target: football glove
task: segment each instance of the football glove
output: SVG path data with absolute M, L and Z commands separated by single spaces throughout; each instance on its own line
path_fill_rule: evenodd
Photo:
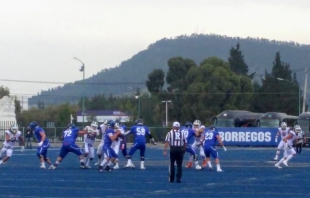
M 226 147 L 224 146 L 223 145 L 223 150 L 226 151 L 227 151 Z
M 39 142 L 38 145 L 40 148 L 43 144 L 43 142 Z

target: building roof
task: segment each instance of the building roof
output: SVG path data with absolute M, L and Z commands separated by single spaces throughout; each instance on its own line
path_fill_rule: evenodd
M 117 110 L 86 110 L 84 111 L 85 115 L 103 116 L 130 116 L 130 113 L 126 112 L 124 112 Z M 77 116 L 82 116 L 82 112 L 80 109 L 77 113 Z

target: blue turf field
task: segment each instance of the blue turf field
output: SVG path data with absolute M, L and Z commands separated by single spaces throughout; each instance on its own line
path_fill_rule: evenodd
M 310 149 L 304 149 L 302 155 L 296 155 L 289 163 L 289 167 L 284 167 L 280 169 L 275 168 L 272 159 L 275 153 L 275 148 L 250 148 L 246 147 L 230 148 L 225 153 L 222 149 L 218 149 L 221 161 L 221 166 L 224 172 L 220 173 L 203 170 L 197 171 L 193 169 L 183 169 L 183 179 L 181 184 L 173 183 L 168 183 L 168 158 L 162 157 L 162 145 L 157 147 L 147 148 L 146 155 L 145 170 L 141 170 L 137 168 L 133 170 L 122 169 L 111 172 L 107 172 L 99 173 L 96 168 L 85 170 L 79 168 L 79 163 L 75 154 L 69 154 L 59 166 L 57 170 L 41 170 L 34 150 L 27 150 L 22 153 L 16 148 L 11 160 L 0 166 L 0 172 L 1 176 L 0 185 L 0 197 L 69 197 L 76 198 L 81 197 L 85 198 L 102 197 L 193 197 L 265 197 L 306 197 L 310 196 Z M 59 151 L 58 148 L 51 148 L 49 151 L 49 156 L 54 163 Z M 136 152 L 133 159 L 134 164 L 139 167 L 138 157 L 139 153 Z M 120 166 L 125 165 L 125 160 L 121 155 L 120 160 Z M 189 157 L 186 153 L 184 166 Z

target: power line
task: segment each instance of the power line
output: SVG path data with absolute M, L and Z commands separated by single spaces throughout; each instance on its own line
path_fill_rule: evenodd
M 0 79 L 0 81 L 14 82 L 21 83 L 32 83 L 49 84 L 72 84 L 74 83 L 72 82 L 60 82 L 42 81 L 32 81 L 22 80 L 4 79 Z M 81 82 L 77 81 L 73 84 L 90 84 L 107 85 L 118 85 L 135 84 L 145 84 L 145 82 Z

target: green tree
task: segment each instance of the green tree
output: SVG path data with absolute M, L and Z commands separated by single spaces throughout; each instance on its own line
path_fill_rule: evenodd
M 10 92 L 8 88 L 6 87 L 0 86 L 0 99 L 4 97 L 5 96 L 9 96 L 10 94 Z
M 183 101 L 184 105 L 182 116 L 182 120 L 190 120 L 199 119 L 204 122 L 208 122 L 209 118 L 213 115 L 215 115 L 224 110 L 231 109 L 237 109 L 238 107 L 236 104 L 237 99 L 241 89 L 240 83 L 241 79 L 238 75 L 231 71 L 228 63 L 216 57 L 211 57 L 204 60 L 199 67 L 195 67 L 191 68 L 186 77 L 187 81 L 189 84 L 188 88 L 185 93 L 185 97 Z M 253 89 L 248 88 L 250 92 Z
M 247 75 L 248 71 L 248 66 L 245 62 L 244 57 L 240 49 L 240 45 L 238 42 L 235 49 L 233 46 L 230 50 L 230 58 L 229 56 L 228 60 L 231 70 L 237 74 Z
M 289 64 L 281 61 L 281 57 L 278 51 L 276 54 L 271 73 L 265 72 L 264 80 L 262 78 L 262 85 L 258 91 L 256 107 L 255 111 L 262 112 L 268 112 L 272 111 L 283 112 L 290 114 L 297 115 L 299 111 L 298 109 L 299 91 L 299 85 L 296 78 L 292 77 L 292 72 Z
M 147 88 L 150 93 L 157 93 L 162 90 L 163 87 L 165 82 L 164 80 L 165 74 L 163 70 L 161 69 L 155 69 L 149 74 L 148 75 L 148 80 L 146 82 L 146 86 Z

